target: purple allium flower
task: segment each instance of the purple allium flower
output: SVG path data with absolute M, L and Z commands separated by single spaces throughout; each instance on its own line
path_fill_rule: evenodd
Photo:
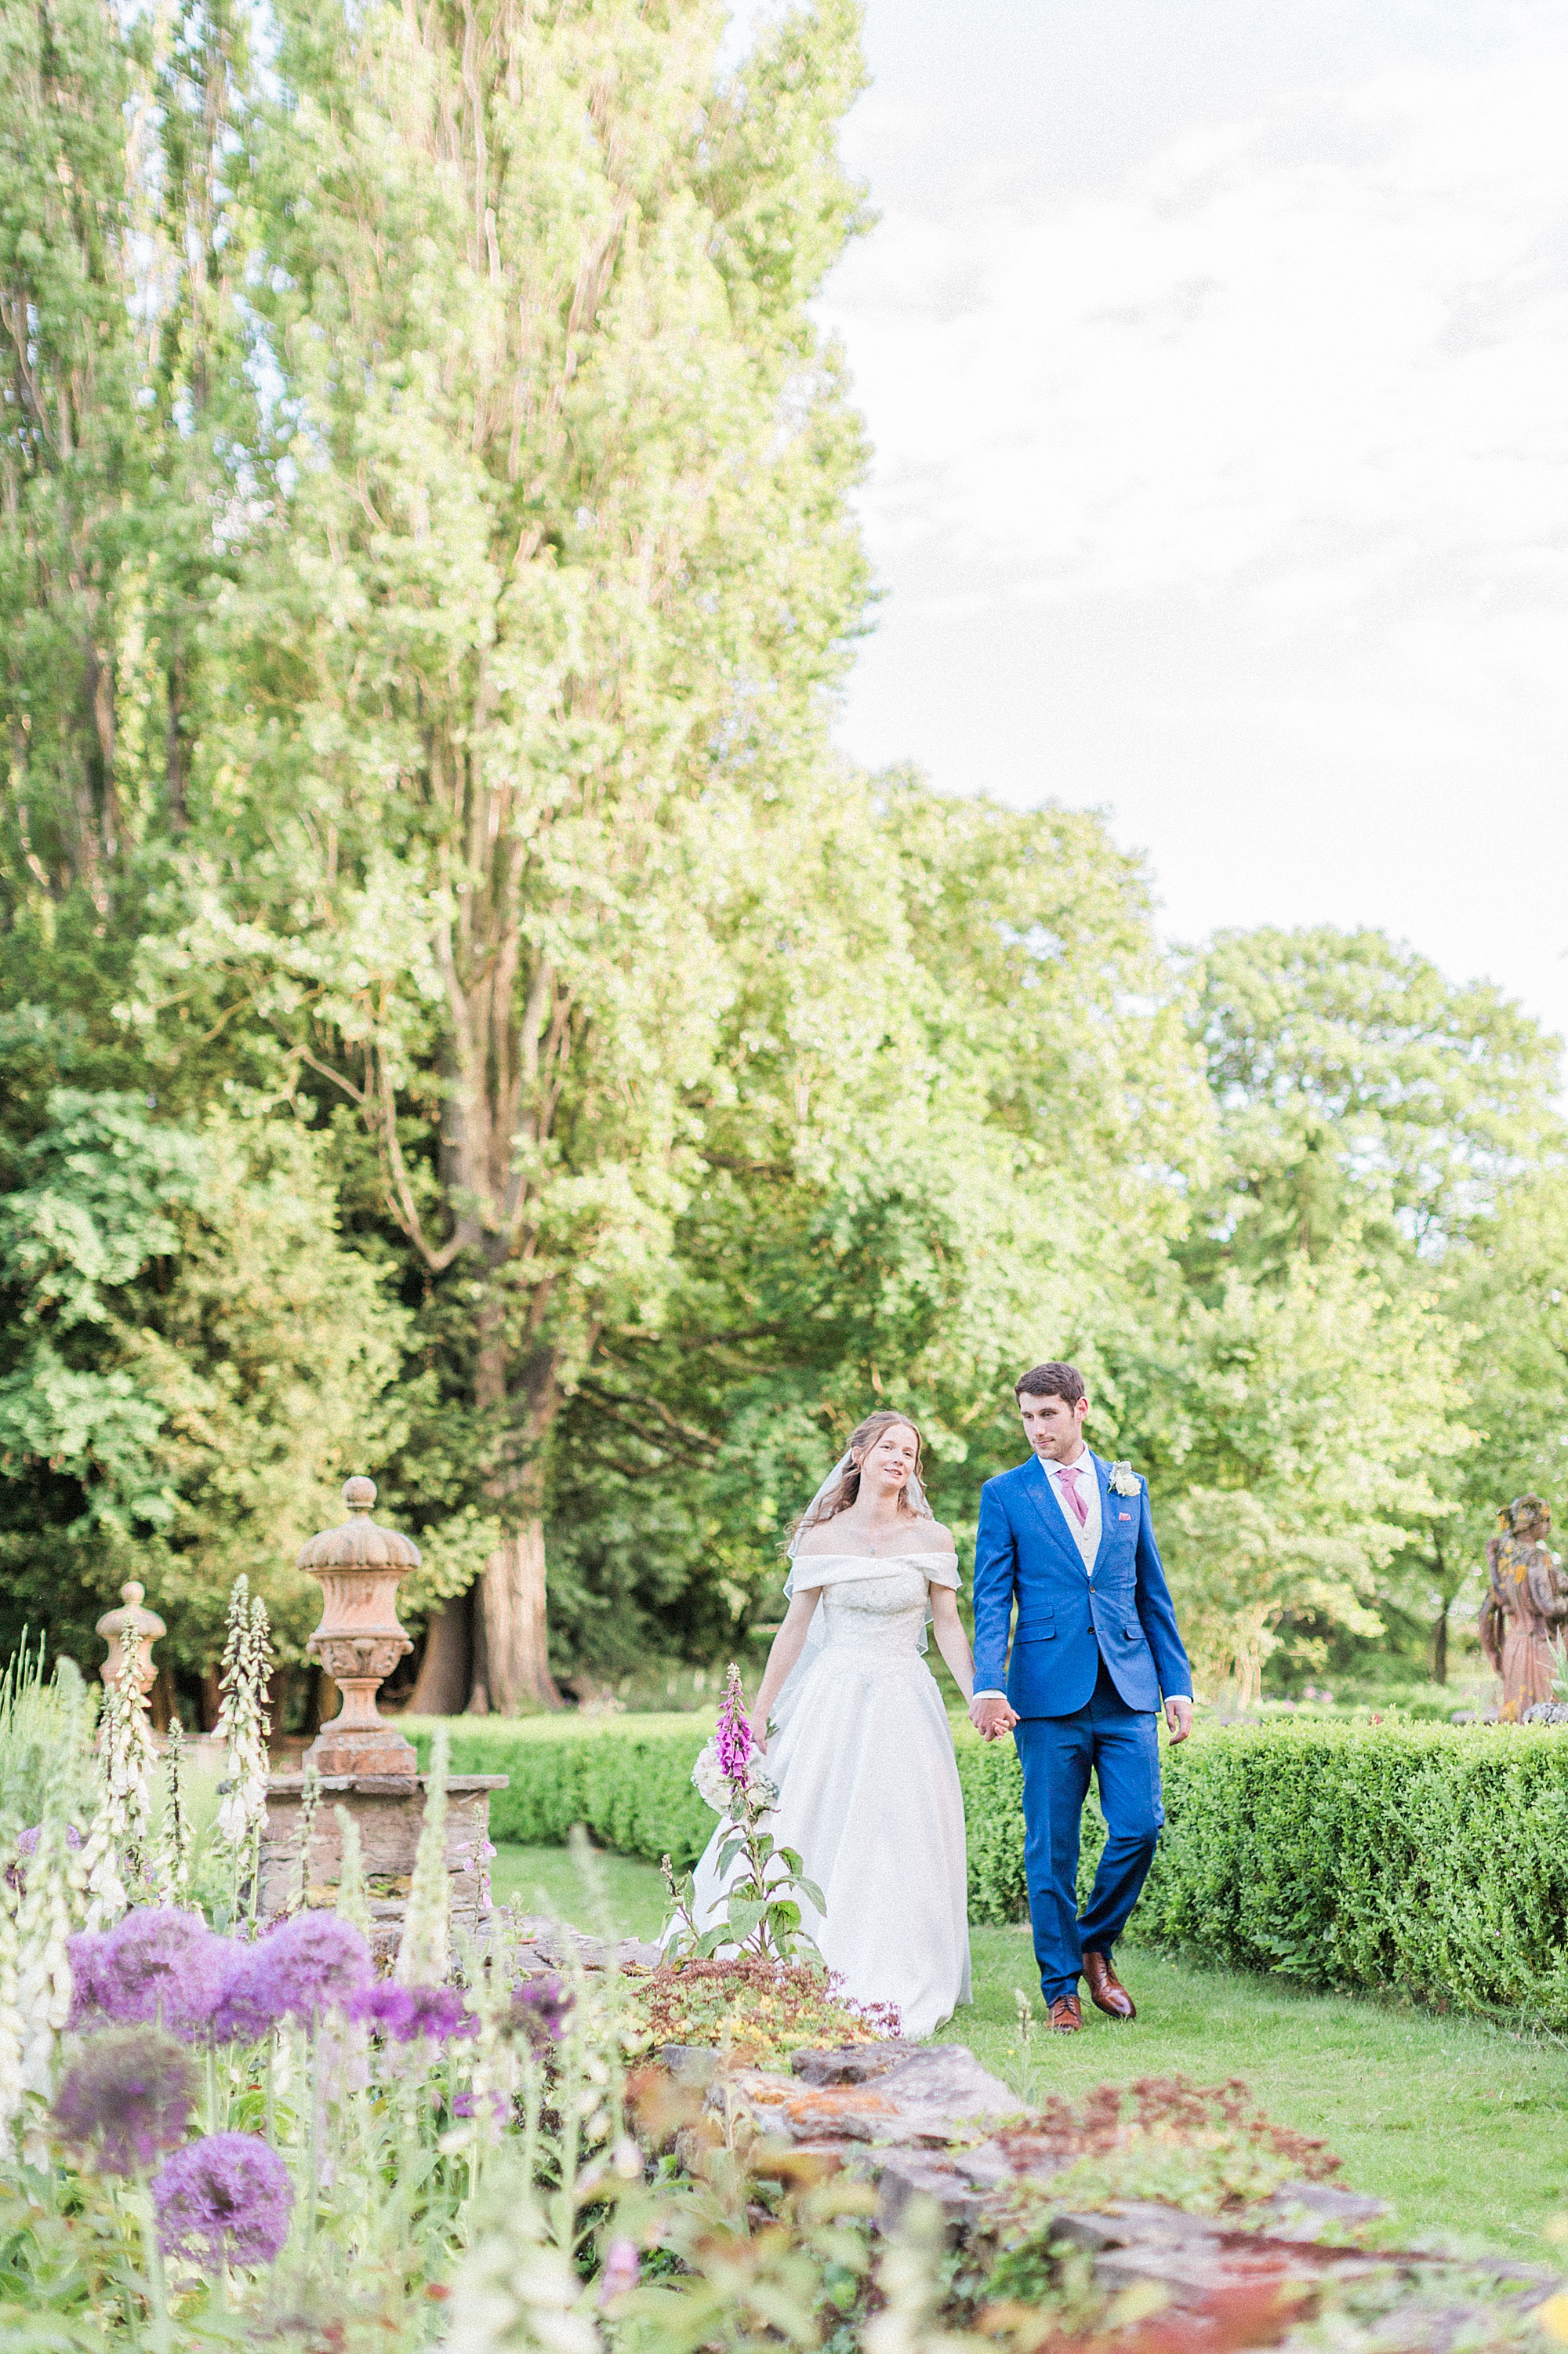
M 146 2026 L 107 2030 L 90 2036 L 59 2087 L 51 2114 L 61 2138 L 79 2145 L 98 2140 L 100 2167 L 105 2171 L 124 2176 L 150 2165 L 157 2155 L 181 2140 L 198 2088 L 194 2064 L 183 2044 L 162 2030 Z
M 364 1937 L 353 1925 L 330 1913 L 300 1913 L 250 1946 L 242 1949 L 213 2017 L 214 2034 L 220 2040 L 255 2041 L 291 2015 L 308 2021 L 327 2008 L 341 2007 L 371 1978 L 371 1956 Z
M 17 1854 L 29 1857 L 36 1853 L 42 1832 L 42 1825 L 26 1828 L 17 1836 L 16 1844 Z M 67 1824 L 67 1845 L 69 1850 L 78 1850 L 81 1846 L 81 1836 L 76 1825 Z
M 273 2264 L 288 2236 L 293 2195 L 282 2158 L 258 2135 L 225 2132 L 201 2138 L 178 2150 L 166 2160 L 151 2185 L 162 2248 L 166 2255 L 183 2255 L 215 2268 L 223 2262 L 245 2266 Z
M 573 2009 L 573 1996 L 555 1972 L 535 1974 L 514 1988 L 510 2007 L 512 2027 L 524 2032 L 536 2052 L 546 2044 L 561 2041 Z
M 753 1735 L 746 1712 L 738 1668 L 732 1662 L 727 1674 L 725 1695 L 718 1719 L 715 1736 L 718 1760 L 722 1773 L 732 1781 L 744 1779 L 753 1745 Z
M 468 2118 L 482 2113 L 486 2103 L 498 2124 L 505 2124 L 510 2105 L 507 2096 L 498 2090 L 482 2095 L 469 2090 L 454 2094 L 450 2105 L 451 2115 L 458 2118 Z
M 600 2278 L 598 2301 L 601 2307 L 637 2285 L 641 2276 L 641 2260 L 636 2242 L 627 2237 L 618 2237 L 610 2242 Z
M 72 1983 L 72 2005 L 69 2024 L 73 2031 L 102 2022 L 103 2009 L 100 1990 L 102 1951 L 108 1941 L 107 1933 L 82 1930 L 69 1936 L 66 1942 Z
M 477 2024 L 456 1989 L 435 1988 L 407 1988 L 386 1981 L 363 1987 L 344 2004 L 349 2017 L 379 2031 L 389 2041 L 408 2042 L 423 2035 L 438 2041 L 474 2033 Z
M 131 1912 L 82 1958 L 91 2002 L 104 2018 L 117 2024 L 159 2023 L 189 2041 L 207 2031 L 239 1953 L 236 1945 L 213 1934 L 198 1914 L 166 1908 L 143 1908 Z
M 26 1873 L 23 1867 L 24 1860 L 31 1858 L 37 1851 L 42 1830 L 41 1824 L 24 1829 L 16 1837 L 13 1861 L 6 1865 L 5 1876 L 7 1884 L 17 1891 L 26 1887 Z M 74 1824 L 67 1824 L 67 1845 L 69 1850 L 79 1850 L 82 1842 L 79 1831 Z

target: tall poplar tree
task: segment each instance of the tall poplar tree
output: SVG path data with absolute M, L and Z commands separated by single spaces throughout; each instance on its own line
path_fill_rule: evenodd
M 720 1063 L 726 902 L 747 859 L 746 818 L 821 758 L 826 700 L 863 608 L 864 567 L 844 501 L 861 458 L 858 429 L 805 305 L 855 222 L 859 196 L 834 157 L 835 125 L 860 80 L 857 8 L 839 0 L 787 17 L 736 78 L 717 62 L 727 12 L 713 0 L 455 0 L 422 10 L 288 4 L 280 10 L 280 104 L 249 135 L 261 260 L 252 278 L 288 447 L 266 481 L 274 529 L 260 530 L 222 625 L 228 700 L 208 724 L 186 874 L 195 906 L 172 998 L 174 1025 L 245 1013 L 277 1043 L 281 1084 L 327 1090 L 360 1116 L 378 1154 L 385 1208 L 414 1256 L 425 1310 L 463 1366 L 483 1433 L 493 1535 L 465 1663 L 457 1611 L 432 1636 L 423 1698 L 451 1703 L 471 1676 L 501 1709 L 549 1697 L 543 1520 L 549 1445 L 565 1391 L 607 1323 L 635 1324 L 659 1299 Z
M 46 922 L 62 899 L 80 886 L 100 925 L 109 917 L 125 819 L 116 694 L 122 587 L 146 468 L 146 433 L 134 399 L 141 370 L 131 315 L 132 212 L 126 128 L 133 81 L 111 11 L 99 0 L 69 0 L 60 7 L 10 3 L 0 19 L 0 98 L 6 125 L 0 150 L 0 672 L 8 768 L 7 844 L 12 901 L 38 896 Z

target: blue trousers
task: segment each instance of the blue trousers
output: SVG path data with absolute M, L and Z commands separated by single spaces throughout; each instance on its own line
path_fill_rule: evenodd
M 1068 1716 L 1021 1718 L 1012 1734 L 1022 1768 L 1026 1881 L 1042 1991 L 1047 2003 L 1076 1992 L 1084 1949 L 1110 1954 L 1146 1879 L 1163 1821 L 1156 1713 L 1132 1711 L 1123 1702 L 1102 1660 L 1095 1691 L 1086 1705 Z M 1081 1815 L 1093 1769 L 1108 1834 L 1087 1906 L 1079 1919 L 1076 1893 Z

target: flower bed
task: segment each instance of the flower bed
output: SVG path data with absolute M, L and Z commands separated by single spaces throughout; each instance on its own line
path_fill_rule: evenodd
M 750 1956 L 734 1959 L 697 1961 L 629 1977 L 626 1988 L 629 2015 L 628 2050 L 653 2052 L 669 2045 L 722 2048 L 737 2061 L 759 2066 L 773 2063 L 803 2048 L 834 2049 L 897 2035 L 899 2021 L 894 2006 L 860 2006 L 843 1999 L 837 1981 L 806 1962 L 781 1965 Z
M 42 1819 L 18 1825 L 0 1780 L 0 2334 L 37 2354 L 200 2354 L 225 2345 L 431 2354 L 686 2354 L 698 2344 L 1037 2352 L 1116 2333 L 1124 2354 L 1275 2343 L 1283 2310 L 1319 2313 L 1344 2354 L 1360 2354 L 1383 2310 L 1409 2306 L 1408 2267 L 1374 2283 L 1357 2256 L 1341 2298 L 1331 2256 L 1298 2259 L 1304 2188 L 1336 2231 L 1359 2230 L 1369 2204 L 1320 2183 L 1329 2155 L 1257 2117 L 1241 2090 L 1152 2083 L 1030 2111 L 958 2046 L 903 2046 L 790 1942 L 796 1864 L 762 1832 L 767 1806 L 736 1686 L 707 1780 L 745 1860 L 725 1934 L 748 1949 L 633 1973 L 589 1967 L 568 1936 L 559 1974 L 539 1968 L 511 1914 L 492 1916 L 482 1946 L 454 1942 L 440 1815 L 448 1745 L 435 1739 L 430 1795 L 394 1975 L 374 1974 L 351 1841 L 336 1913 L 296 1909 L 262 1935 L 253 1916 L 261 1783 L 248 1772 L 266 1664 L 265 1631 L 241 1593 L 229 1687 L 230 1772 L 198 1904 L 177 1744 L 157 1786 L 131 1672 L 111 1695 L 101 1754 L 81 1682 L 67 1669 L 48 1703 L 27 1697 L 55 1754 L 25 1785 Z M 1536 2340 L 1545 2285 L 1511 2272 L 1475 2284 L 1445 2272 L 1431 2295 L 1478 2350 Z M 1496 1805 L 1540 1802 L 1552 1749 L 1530 1737 L 1474 1747 L 1470 1767 L 1498 1776 Z M 649 2061 L 667 2044 L 707 2043 L 718 2064 L 713 2094 Z M 1152 2337 L 1125 2330 L 1129 2270 L 1147 2302 L 1150 2273 L 1169 2309 Z M 1172 1778 L 1191 1836 L 1201 1778 L 1187 1761 Z M 1291 1754 L 1257 1784 L 1287 1820 Z M 1349 1755 L 1316 1794 L 1319 1811 L 1369 1763 Z M 1455 1753 L 1414 1744 L 1399 1770 L 1432 1775 Z M 1172 2225 L 1180 2216 L 1183 2289 L 1161 2286 Z M 1273 1753 L 1233 1742 L 1222 1754 L 1260 1775 Z M 9 1695 L 0 1692 L 0 1761 L 7 1755 Z

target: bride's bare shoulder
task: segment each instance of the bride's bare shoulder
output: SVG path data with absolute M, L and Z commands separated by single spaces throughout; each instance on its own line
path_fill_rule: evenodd
M 956 1544 L 950 1530 L 939 1522 L 930 1522 L 922 1532 L 923 1540 L 920 1550 L 926 1552 L 948 1551 L 956 1552 Z
M 844 1550 L 844 1532 L 840 1526 L 834 1533 L 835 1524 L 831 1521 L 819 1523 L 800 1533 L 796 1548 L 797 1557 L 807 1557 L 816 1554 L 827 1554 Z

